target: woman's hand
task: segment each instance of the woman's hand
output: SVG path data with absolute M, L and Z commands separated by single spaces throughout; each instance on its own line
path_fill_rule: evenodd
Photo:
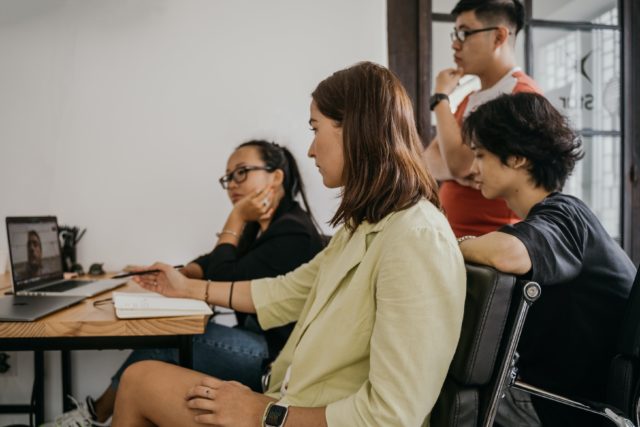
M 193 298 L 189 291 L 191 290 L 188 284 L 188 279 L 178 271 L 168 264 L 160 263 L 156 263 L 148 267 L 140 267 L 134 271 L 139 271 L 160 270 L 146 274 L 133 276 L 133 280 L 144 288 L 151 291 L 156 292 L 169 297 L 174 297 Z
M 268 403 L 275 400 L 262 394 L 256 393 L 249 388 L 235 381 L 224 381 L 211 377 L 204 377 L 200 383 L 189 390 L 185 398 L 189 408 L 200 410 L 194 419 L 197 423 L 222 427 L 260 427 L 264 412 Z
M 233 212 L 246 223 L 247 222 L 255 222 L 271 218 L 275 210 L 275 190 L 271 187 L 266 187 L 248 195 L 239 200 L 233 207 Z

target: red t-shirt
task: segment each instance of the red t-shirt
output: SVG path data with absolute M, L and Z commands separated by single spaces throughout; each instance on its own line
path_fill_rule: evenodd
M 480 191 L 473 188 L 461 185 L 454 181 L 443 181 L 439 190 L 440 200 L 452 228 L 456 236 L 472 235 L 479 236 L 496 230 L 503 225 L 517 223 L 520 219 L 515 213 L 508 208 L 505 201 L 501 199 L 490 200 L 483 197 Z M 464 118 L 478 106 L 505 93 L 528 92 L 541 93 L 535 82 L 522 71 L 516 69 L 511 71 L 495 85 L 488 89 L 468 95 L 461 103 L 456 110 L 455 115 L 457 122 L 461 126 Z

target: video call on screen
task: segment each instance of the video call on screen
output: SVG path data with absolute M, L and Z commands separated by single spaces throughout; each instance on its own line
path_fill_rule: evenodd
M 43 222 L 36 222 L 9 224 L 8 230 L 11 255 L 11 262 L 15 280 L 20 281 L 41 278 L 62 273 L 57 227 L 55 220 Z

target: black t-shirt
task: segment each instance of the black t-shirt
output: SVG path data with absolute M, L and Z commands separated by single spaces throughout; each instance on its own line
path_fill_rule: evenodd
M 525 277 L 542 285 L 542 296 L 532 307 L 527 318 L 519 346 L 520 360 L 518 364 L 521 377 L 526 382 L 563 395 L 603 401 L 609 365 L 614 353 L 624 308 L 635 274 L 635 267 L 621 247 L 609 236 L 600 222 L 585 204 L 577 198 L 559 193 L 553 193 L 533 207 L 526 219 L 519 223 L 502 227 L 499 231 L 515 236 L 526 246 L 533 267 Z M 600 419 L 571 408 L 541 399 L 534 398 L 533 402 L 544 426 L 602 425 Z

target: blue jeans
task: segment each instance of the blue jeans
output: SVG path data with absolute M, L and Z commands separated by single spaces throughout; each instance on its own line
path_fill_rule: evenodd
M 262 392 L 261 381 L 264 360 L 268 358 L 268 348 L 266 340 L 263 334 L 249 328 L 237 327 L 230 327 L 210 322 L 207 326 L 204 334 L 193 336 L 193 370 L 225 380 L 236 380 L 258 392 Z M 113 377 L 111 387 L 117 390 L 121 375 L 127 367 L 134 363 L 145 360 L 155 360 L 178 364 L 178 349 L 144 349 L 133 351 Z

